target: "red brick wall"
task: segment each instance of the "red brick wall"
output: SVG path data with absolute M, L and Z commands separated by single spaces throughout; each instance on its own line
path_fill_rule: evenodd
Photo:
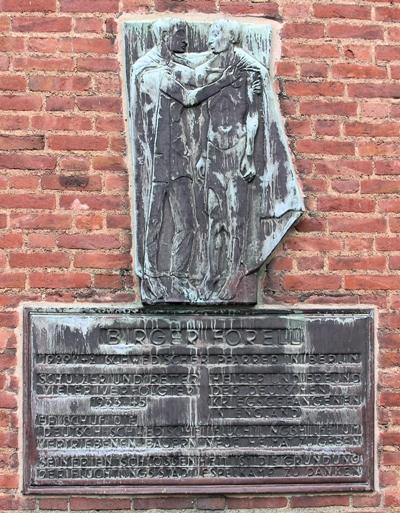
M 400 24 L 400 0 L 279 0 L 275 2 L 207 0 L 0 0 L 0 263 L 0 510 L 65 510 L 177 508 L 219 509 L 230 508 L 309 508 L 320 511 L 381 513 L 400 511 L 400 373 L 397 368 L 400 361 L 400 236 Z M 380 310 L 378 329 L 379 355 L 379 493 L 347 495 L 243 497 L 117 498 L 23 498 L 18 491 L 18 391 L 21 386 L 16 361 L 17 345 L 21 343 L 19 305 L 21 301 L 135 301 L 137 284 L 131 270 L 128 185 L 115 18 L 123 13 L 194 9 L 206 12 L 259 15 L 282 20 L 283 57 L 278 66 L 281 105 L 286 116 L 291 145 L 306 198 L 307 213 L 277 253 L 262 283 L 265 303 L 308 303 L 375 304 Z

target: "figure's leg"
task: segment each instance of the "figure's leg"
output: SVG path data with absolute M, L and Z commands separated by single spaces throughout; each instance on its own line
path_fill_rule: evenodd
M 159 247 L 163 218 L 163 213 L 168 184 L 163 182 L 153 182 L 151 186 L 148 217 L 147 219 L 144 245 L 145 247 L 145 263 L 143 280 L 146 294 L 148 292 L 156 298 L 161 298 L 166 292 L 160 281 L 160 274 L 158 266 Z
M 248 185 L 239 173 L 234 171 L 229 173 L 229 180 L 227 184 L 227 212 L 229 236 L 228 253 L 228 277 L 219 295 L 221 299 L 228 300 L 232 299 L 235 295 L 240 282 L 246 273 L 242 263 L 245 232 L 245 223 L 247 218 L 248 194 Z M 238 159 L 232 169 L 238 169 L 241 161 L 241 152 L 238 152 Z
M 169 198 L 174 225 L 174 232 L 171 253 L 171 274 L 178 277 L 181 276 L 187 277 L 191 258 L 194 236 L 194 223 L 195 225 L 193 210 L 194 203 L 192 191 L 192 180 L 187 177 L 183 177 L 171 182 L 170 187 Z

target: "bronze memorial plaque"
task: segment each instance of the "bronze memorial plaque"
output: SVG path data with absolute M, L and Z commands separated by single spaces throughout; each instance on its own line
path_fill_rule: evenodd
M 268 492 L 371 490 L 373 485 L 374 461 L 374 385 L 373 311 L 369 309 L 245 310 L 159 310 L 88 308 L 27 309 L 25 313 L 25 456 L 25 492 L 30 493 L 108 493 Z

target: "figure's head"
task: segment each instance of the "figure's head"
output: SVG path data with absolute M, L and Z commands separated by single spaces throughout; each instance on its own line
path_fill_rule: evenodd
M 171 53 L 185 53 L 187 46 L 187 27 L 185 22 L 177 18 L 164 18 L 152 24 L 152 30 L 158 45 L 166 46 Z
M 239 42 L 240 32 L 240 27 L 239 23 L 233 21 L 227 20 L 222 19 L 212 24 L 209 31 L 208 44 L 213 53 L 221 53 L 227 50 Z

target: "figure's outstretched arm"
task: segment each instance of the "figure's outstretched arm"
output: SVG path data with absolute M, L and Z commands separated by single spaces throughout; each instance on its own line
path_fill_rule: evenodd
M 219 92 L 223 88 L 236 81 L 239 77 L 240 70 L 234 68 L 227 68 L 220 79 L 212 83 L 192 90 L 188 90 L 169 73 L 166 72 L 162 80 L 160 90 L 186 107 L 189 107 L 197 105 Z

